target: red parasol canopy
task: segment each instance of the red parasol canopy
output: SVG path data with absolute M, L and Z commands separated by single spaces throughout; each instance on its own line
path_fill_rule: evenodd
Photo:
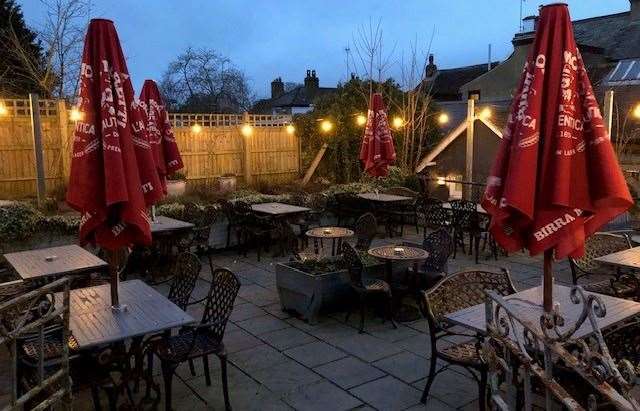
M 542 7 L 535 41 L 525 67 L 518 91 L 515 97 L 503 139 L 489 178 L 482 205 L 492 216 L 490 231 L 497 241 L 509 252 L 527 248 L 533 256 L 545 250 L 545 296 L 550 295 L 552 249 L 556 258 L 577 257 L 583 255 L 585 239 L 608 221 L 632 206 L 632 200 L 609 138 L 583 62 L 575 42 L 567 6 L 560 3 Z M 549 308 L 550 298 L 545 298 L 545 309 Z
M 93 242 L 111 251 L 132 244 L 151 244 L 151 234 L 146 208 L 162 197 L 160 180 L 155 165 L 145 126 L 144 113 L 140 105 L 135 101 L 131 82 L 115 28 L 110 20 L 94 19 L 90 22 L 86 36 L 79 84 L 78 105 L 84 118 L 76 124 L 67 201 L 72 207 L 83 214 L 80 230 L 80 243 Z
M 374 93 L 371 98 L 370 106 L 359 158 L 363 163 L 365 171 L 373 176 L 386 176 L 388 173 L 388 166 L 394 162 L 396 157 L 392 134 L 389 127 L 386 110 L 380 93 Z
M 166 195 L 166 176 L 184 167 L 163 100 L 155 81 L 147 79 L 144 83 L 140 96 L 141 103 L 145 110 L 148 119 L 147 128 L 154 157 L 159 174 L 160 174 L 163 190 Z

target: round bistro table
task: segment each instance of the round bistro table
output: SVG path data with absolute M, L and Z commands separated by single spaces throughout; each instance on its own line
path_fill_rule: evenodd
M 342 239 L 351 237 L 354 235 L 354 231 L 343 227 L 317 227 L 307 231 L 305 234 L 308 237 L 313 238 L 314 242 L 314 251 L 317 256 L 319 253 L 319 243 L 324 239 L 332 239 L 332 250 L 331 255 L 335 257 L 336 251 L 336 239 L 337 241 L 337 249 L 339 250 L 342 243 Z
M 403 284 L 399 286 L 393 284 L 392 279 L 393 272 L 392 270 L 394 261 L 411 262 L 416 263 L 427 258 L 429 254 L 426 250 L 416 247 L 396 245 L 387 245 L 372 248 L 368 250 L 368 254 L 374 257 L 385 261 L 386 269 L 386 279 L 392 290 L 397 291 L 401 294 L 405 294 L 410 291 L 408 285 Z M 419 310 L 414 307 L 406 305 L 402 305 L 400 310 L 394 313 L 394 317 L 400 322 L 414 321 L 420 318 Z M 396 300 L 400 303 L 402 299 L 402 295 Z

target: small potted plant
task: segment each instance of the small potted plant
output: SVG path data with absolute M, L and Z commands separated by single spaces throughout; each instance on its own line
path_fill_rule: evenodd
M 226 173 L 219 177 L 218 178 L 218 189 L 220 193 L 225 193 L 232 192 L 236 190 L 237 182 L 237 178 L 235 174 L 231 173 Z
M 182 172 L 175 172 L 167 177 L 167 196 L 180 196 L 185 194 L 186 188 L 186 174 Z
M 302 319 L 306 320 L 311 324 L 316 324 L 318 313 L 322 310 L 334 310 L 339 308 L 347 302 L 351 292 L 349 277 L 348 271 L 340 266 L 339 260 L 335 258 L 329 258 L 315 259 L 311 258 L 301 261 L 294 261 L 276 264 L 276 282 L 281 304 L 283 310 L 294 311 L 298 313 Z

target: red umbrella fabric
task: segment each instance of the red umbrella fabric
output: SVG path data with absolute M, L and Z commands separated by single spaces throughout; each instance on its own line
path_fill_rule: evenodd
M 102 19 L 95 19 L 90 22 L 86 36 L 79 83 L 78 108 L 83 114 L 83 119 L 77 122 L 74 134 L 70 175 L 66 202 L 83 214 L 80 229 L 80 244 L 91 242 L 110 250 L 134 244 L 151 244 L 151 234 L 146 208 L 162 196 L 160 180 L 155 165 L 145 126 L 144 113 L 139 103 L 134 100 L 134 94 L 124 57 L 113 22 Z
M 492 215 L 490 231 L 502 247 L 509 251 L 528 249 L 532 255 L 552 249 L 557 259 L 583 256 L 585 239 L 614 217 L 628 209 L 633 203 L 608 135 L 583 62 L 575 42 L 567 5 L 555 4 L 541 8 L 536 38 L 525 67 L 518 91 L 515 96 L 502 142 L 489 178 L 482 205 Z
M 166 108 L 159 90 L 154 80 L 147 79 L 144 83 L 140 96 L 140 100 L 144 108 L 147 115 L 147 128 L 154 157 L 158 171 L 160 175 L 164 193 L 166 194 L 166 176 L 184 167 L 183 163 L 172 128 Z
M 387 176 L 388 172 L 388 166 L 395 162 L 396 156 L 392 134 L 388 122 L 387 115 L 382 96 L 380 93 L 374 93 L 371 98 L 369 110 L 359 157 L 363 164 L 365 172 L 373 176 Z

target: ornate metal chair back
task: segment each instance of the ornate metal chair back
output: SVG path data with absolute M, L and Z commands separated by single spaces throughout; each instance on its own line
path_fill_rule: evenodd
M 453 218 L 451 210 L 443 207 L 442 203 L 434 203 L 425 205 L 423 215 L 425 227 L 432 229 L 447 228 L 451 226 Z
M 341 251 L 343 266 L 348 270 L 350 278 L 351 285 L 356 288 L 362 288 L 362 276 L 364 269 L 364 265 L 359 255 L 357 250 L 351 245 L 345 242 L 343 242 L 341 246 Z
M 55 321 L 56 331 L 61 333 L 61 341 L 69 341 L 69 315 L 70 311 L 69 298 L 70 282 L 68 278 L 62 278 L 37 289 L 5 302 L 0 307 L 0 344 L 7 346 L 12 357 L 12 386 L 4 410 L 24 410 L 27 403 L 30 409 L 60 408 L 70 410 L 72 402 L 71 395 L 71 381 L 69 373 L 69 344 L 62 344 L 61 355 L 53 365 L 44 358 L 47 351 L 44 335 L 48 327 Z M 25 337 L 35 336 L 35 350 L 38 354 L 33 376 L 18 378 L 17 355 L 19 342 Z M 22 385 L 27 379 L 31 382 L 26 388 Z
M 227 269 L 223 268 L 219 268 L 214 271 L 212 275 L 212 281 L 208 295 L 206 299 L 204 312 L 201 320 L 201 324 L 209 324 L 208 328 L 219 344 L 222 340 L 227 323 L 233 309 L 234 303 L 240 287 L 240 282 L 234 273 Z
M 169 292 L 167 298 L 183 310 L 186 310 L 191 296 L 195 287 L 201 268 L 201 264 L 198 257 L 194 254 L 189 252 L 182 252 L 177 258 L 175 266 L 175 275 L 173 276 Z
M 431 233 L 424 239 L 423 246 L 424 249 L 429 252 L 429 257 L 424 262 L 423 266 L 426 272 L 444 272 L 448 259 L 453 250 L 453 240 L 447 229 L 441 228 Z
M 627 249 L 632 247 L 629 240 L 626 236 L 618 234 L 604 233 L 596 233 L 588 238 L 585 243 L 585 252 L 583 256 L 579 258 L 570 258 L 570 263 L 581 270 L 585 274 L 596 274 L 606 272 L 607 268 L 595 260 L 595 258 Z M 581 275 L 572 270 L 574 277 L 574 284 Z
M 197 204 L 192 202 L 189 202 L 184 205 L 183 219 L 188 222 L 193 223 L 197 227 L 201 226 L 203 222 L 203 208 Z
M 356 249 L 364 251 L 369 249 L 371 244 L 377 233 L 377 229 L 378 225 L 375 216 L 371 213 L 366 213 L 359 217 L 355 225 L 355 233 L 357 240 Z
M 452 213 L 452 218 L 453 224 L 456 228 L 461 229 L 466 229 L 472 227 L 475 222 L 477 222 L 477 203 L 470 201 L 457 199 L 450 201 Z
M 493 290 L 499 294 L 504 296 L 512 294 L 516 291 L 507 270 L 503 269 L 497 272 L 480 270 L 474 270 L 459 272 L 444 278 L 430 290 L 424 292 L 428 321 L 432 332 L 437 332 L 444 328 L 443 323 L 444 315 L 485 302 L 486 290 Z

